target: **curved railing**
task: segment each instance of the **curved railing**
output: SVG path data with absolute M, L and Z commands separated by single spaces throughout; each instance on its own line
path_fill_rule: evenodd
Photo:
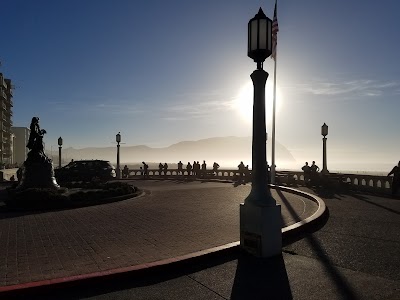
M 345 186 L 350 187 L 356 190 L 382 192 L 386 194 L 391 193 L 392 179 L 386 176 L 379 176 L 359 174 L 331 173 L 324 175 L 318 173 L 318 178 L 323 179 L 330 183 L 340 186 Z M 210 179 L 235 180 L 240 176 L 240 172 L 236 169 L 221 169 L 216 172 L 209 170 L 205 172 L 199 171 L 197 175 L 189 174 L 187 170 L 180 171 L 177 169 L 170 169 L 165 172 L 154 169 L 148 169 L 148 178 L 195 178 Z M 295 185 L 304 185 L 304 173 L 299 171 L 277 171 L 276 176 L 276 184 Z M 133 179 L 138 178 L 144 178 L 143 170 L 136 170 L 129 170 L 129 178 Z M 244 179 L 250 181 L 251 175 L 251 170 L 242 175 Z
M 350 187 L 355 190 L 377 192 L 382 192 L 386 194 L 390 194 L 392 185 L 392 178 L 385 176 L 380 176 L 360 174 L 334 173 L 330 173 L 325 175 L 318 173 L 318 179 L 321 179 L 328 183 L 335 184 L 338 186 L 345 186 Z M 290 185 L 291 183 L 298 184 L 304 184 L 304 172 L 288 171 L 281 171 L 277 173 L 277 180 L 280 184 L 284 183 Z

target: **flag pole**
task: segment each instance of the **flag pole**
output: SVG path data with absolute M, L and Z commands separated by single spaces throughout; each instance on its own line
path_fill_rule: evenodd
M 279 30 L 278 28 L 277 13 L 277 0 L 275 0 L 274 16 L 273 23 L 273 31 L 274 45 L 274 49 L 272 58 L 274 59 L 274 76 L 273 91 L 272 124 L 272 136 L 271 159 L 271 178 L 270 180 L 272 184 L 275 184 L 276 180 L 276 176 L 275 153 L 275 139 L 276 107 L 276 97 L 277 63 L 277 34 Z
M 275 176 L 276 172 L 275 167 L 275 122 L 276 102 L 276 78 L 277 71 L 276 73 L 277 67 L 277 52 L 275 48 L 274 70 L 274 74 L 273 93 L 273 103 L 272 112 L 273 110 L 272 119 L 272 138 L 271 159 L 271 183 L 275 185 Z

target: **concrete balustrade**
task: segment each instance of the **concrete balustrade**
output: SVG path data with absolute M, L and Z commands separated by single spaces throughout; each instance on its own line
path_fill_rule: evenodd
M 324 175 L 318 173 L 321 179 L 326 180 L 330 183 L 335 184 L 339 187 L 344 186 L 350 187 L 355 190 L 377 192 L 388 194 L 392 193 L 391 192 L 392 178 L 385 176 L 380 176 L 360 174 L 331 173 Z M 277 171 L 276 176 L 277 184 L 294 185 L 304 185 L 304 173 L 299 171 Z M 240 174 L 237 169 L 220 169 L 215 173 L 211 170 L 207 168 L 207 173 L 203 175 L 201 169 L 197 178 L 208 179 L 235 180 Z M 177 178 L 188 177 L 188 172 L 184 169 L 182 174 L 176 169 L 171 169 L 167 170 L 166 175 L 157 169 L 148 169 L 148 176 L 151 178 Z M 129 170 L 129 178 L 134 179 L 143 178 L 142 174 L 143 170 L 136 170 Z M 250 170 L 246 176 L 250 182 L 251 175 L 251 171 Z

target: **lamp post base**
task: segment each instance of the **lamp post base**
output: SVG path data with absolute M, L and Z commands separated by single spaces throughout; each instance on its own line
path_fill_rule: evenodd
M 258 257 L 270 257 L 280 255 L 282 251 L 282 234 L 281 232 L 282 228 L 281 205 L 269 206 L 259 206 L 249 202 L 244 204 L 240 204 L 240 245 L 242 249 Z
M 323 169 L 322 171 L 321 169 L 321 174 L 325 174 L 323 175 L 329 174 L 329 171 L 327 169 Z

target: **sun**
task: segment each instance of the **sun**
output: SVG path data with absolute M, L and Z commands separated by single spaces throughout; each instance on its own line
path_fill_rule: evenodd
M 252 123 L 253 113 L 253 100 L 254 90 L 253 85 L 251 79 L 240 88 L 237 96 L 234 100 L 234 107 L 241 117 L 245 122 Z M 266 86 L 266 91 L 265 95 L 266 101 L 266 123 L 271 122 L 272 119 L 273 85 L 272 81 L 267 81 Z M 282 103 L 281 99 L 282 99 L 280 90 L 278 85 L 277 87 L 276 96 L 276 113 L 281 109 Z

